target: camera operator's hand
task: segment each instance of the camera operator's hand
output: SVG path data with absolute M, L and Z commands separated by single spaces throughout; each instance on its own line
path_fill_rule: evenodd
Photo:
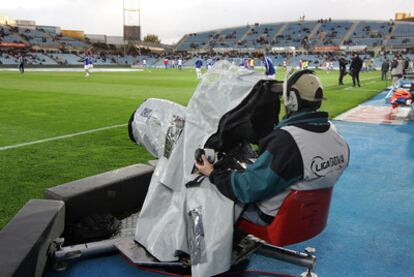
M 205 155 L 202 155 L 201 158 L 202 158 L 202 162 L 201 163 L 196 160 L 195 163 L 195 165 L 199 172 L 203 175 L 209 177 L 214 168 L 212 164 L 210 163 Z

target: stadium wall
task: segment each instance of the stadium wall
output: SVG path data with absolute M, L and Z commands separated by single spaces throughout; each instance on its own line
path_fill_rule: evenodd
M 61 35 L 68 37 L 74 38 L 77 39 L 83 40 L 85 36 L 84 31 L 76 30 L 61 30 Z
M 15 26 L 16 23 L 15 20 L 9 18 L 9 17 L 2 15 L 0 15 L 0 25 L 6 25 Z
M 15 21 L 15 25 L 18 27 L 30 29 L 35 29 L 36 27 L 36 22 L 32 20 L 26 20 L 16 19 Z
M 61 33 L 61 28 L 56 26 L 49 26 L 41 25 L 37 25 L 36 28 L 38 30 L 43 30 L 48 33 L 50 34 L 57 35 Z
M 414 15 L 410 15 L 412 14 L 410 13 L 398 12 L 400 13 L 396 13 L 395 18 L 396 21 L 401 21 L 414 22 Z
M 98 42 L 103 43 L 107 43 L 107 36 L 102 34 L 103 35 L 99 34 L 87 34 L 85 35 L 90 41 L 90 42 L 94 43 Z
M 105 39 L 107 39 L 106 43 L 108 44 L 119 45 L 124 45 L 124 38 L 121 36 L 107 36 L 107 38 Z

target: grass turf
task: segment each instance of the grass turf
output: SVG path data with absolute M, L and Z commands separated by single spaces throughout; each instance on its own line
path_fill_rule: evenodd
M 27 72 L 23 75 L 13 72 L 0 72 L 0 147 L 22 143 L 104 127 L 126 123 L 134 110 L 144 99 L 152 97 L 167 99 L 186 105 L 197 84 L 194 70 L 182 70 L 147 69 L 143 72 L 111 73 L 97 73 L 86 79 L 82 73 L 73 73 Z M 126 126 L 49 142 L 0 151 L 0 230 L 30 198 L 41 198 L 45 188 L 132 164 L 143 162 L 153 158 L 144 148 L 133 145 L 128 138 Z M 361 73 L 362 88 L 351 88 L 350 78 L 346 78 L 346 86 L 337 86 L 338 73 L 319 71 L 318 74 L 325 86 L 325 95 L 329 100 L 323 103 L 322 109 L 330 112 L 331 118 L 355 106 L 376 94 L 386 85 L 379 80 L 379 72 Z M 282 70 L 277 76 L 283 76 Z

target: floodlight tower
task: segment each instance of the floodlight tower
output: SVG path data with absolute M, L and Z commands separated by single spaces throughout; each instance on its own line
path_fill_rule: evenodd
M 141 41 L 140 7 L 140 0 L 123 0 L 123 30 L 124 50 L 125 53 L 125 46 L 127 43 Z

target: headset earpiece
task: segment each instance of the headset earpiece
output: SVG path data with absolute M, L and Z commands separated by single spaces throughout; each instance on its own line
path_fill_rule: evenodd
M 285 103 L 287 111 L 288 114 L 298 111 L 300 107 L 300 98 L 296 89 L 290 89 L 289 91 L 288 89 L 287 100 L 288 100 L 287 103 Z
M 286 82 L 287 96 L 285 100 L 286 114 L 289 115 L 290 113 L 298 111 L 301 107 L 302 106 L 301 102 L 301 98 L 299 92 L 295 89 L 291 87 L 299 80 L 299 79 L 302 75 L 307 74 L 315 74 L 315 72 L 311 70 L 307 69 L 299 71 L 298 71 L 292 74 Z

